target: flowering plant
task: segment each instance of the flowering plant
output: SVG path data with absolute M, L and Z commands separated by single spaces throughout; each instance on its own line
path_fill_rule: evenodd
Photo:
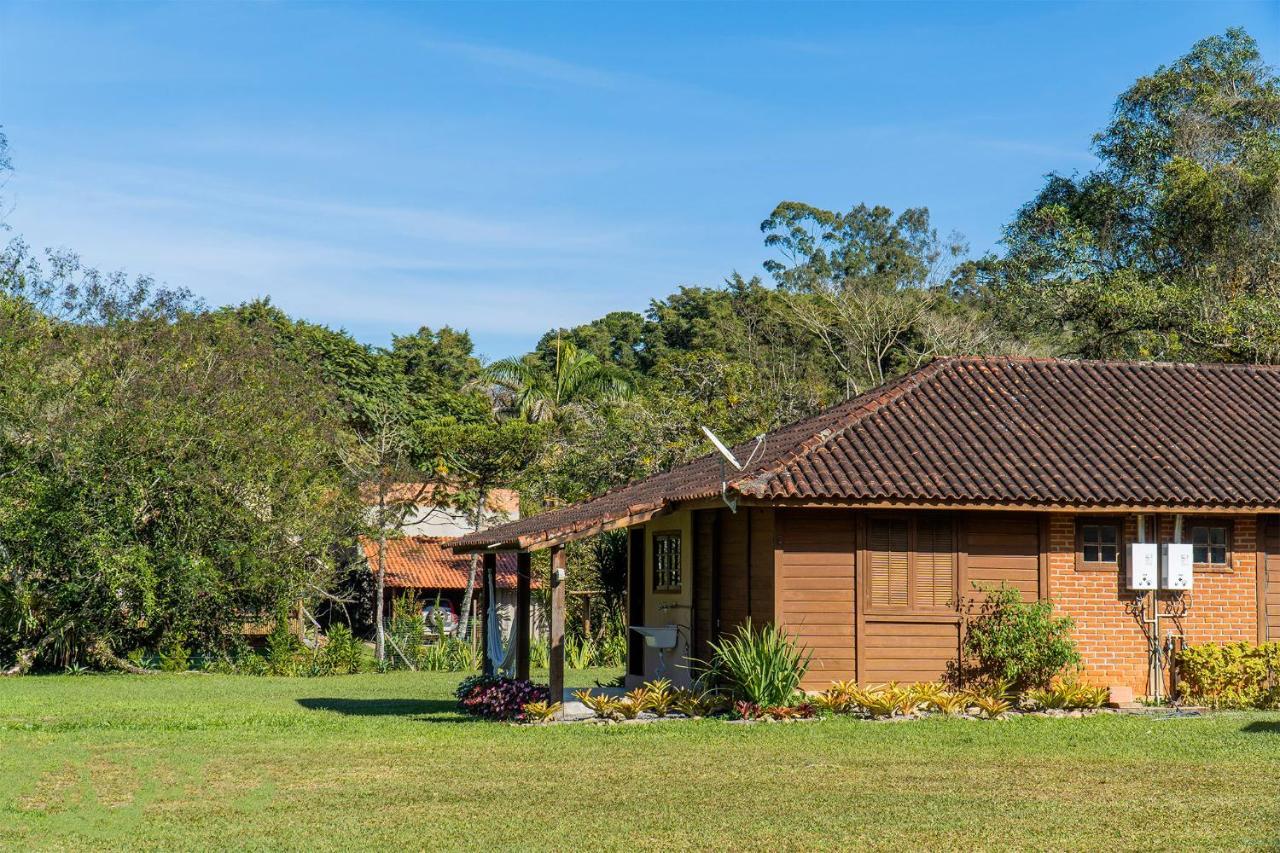
M 497 678 L 471 677 L 467 679 L 458 687 L 457 694 L 461 709 L 472 715 L 501 720 L 524 720 L 526 715 L 524 707 L 530 703 L 550 701 L 548 687 L 525 680 Z

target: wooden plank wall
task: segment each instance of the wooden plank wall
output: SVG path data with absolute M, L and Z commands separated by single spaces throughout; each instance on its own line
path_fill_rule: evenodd
M 939 680 L 946 674 L 948 664 L 956 660 L 959 648 L 958 621 L 894 619 L 890 617 L 867 618 L 863 630 L 864 653 L 862 657 L 862 671 L 857 679 L 864 684 L 884 683 L 889 681 L 910 682 Z
M 1262 628 L 1267 640 L 1280 641 L 1280 521 L 1272 518 L 1265 521 L 1261 538 L 1265 552 L 1265 569 L 1262 573 L 1262 587 L 1260 599 Z
M 699 510 L 693 514 L 694 556 L 694 607 L 693 622 L 694 628 L 693 657 L 699 660 L 709 660 L 709 642 L 715 638 L 715 621 L 716 615 L 714 598 L 716 587 L 715 565 L 718 547 L 717 538 L 718 515 L 716 510 Z
M 856 535 L 853 512 L 837 510 L 779 510 L 777 514 L 777 622 L 814 654 L 804 684 L 807 689 L 822 689 L 834 680 L 852 679 L 855 675 L 855 636 L 854 611 Z
M 749 614 L 750 595 L 747 552 L 748 529 L 747 512 L 732 513 L 724 509 L 717 510 L 719 522 L 719 588 L 720 592 L 719 633 L 730 633 L 746 620 Z
M 750 509 L 748 521 L 750 526 L 750 592 L 749 613 L 754 626 L 758 626 L 775 621 L 775 583 L 774 562 L 776 538 L 775 533 L 775 511 L 771 508 Z
M 973 587 L 973 583 L 998 586 L 1003 582 L 1020 590 L 1025 601 L 1035 601 L 1040 595 L 1040 519 L 1033 515 L 993 514 L 972 513 L 964 517 L 961 524 L 960 550 L 964 557 L 961 573 L 961 598 L 970 603 L 986 598 Z

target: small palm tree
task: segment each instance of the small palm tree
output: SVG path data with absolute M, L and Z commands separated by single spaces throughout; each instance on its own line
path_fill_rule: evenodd
M 515 414 L 531 422 L 553 422 L 581 408 L 587 402 L 616 400 L 631 396 L 631 383 L 615 369 L 591 354 L 581 351 L 573 343 L 556 338 L 554 365 L 550 368 L 533 356 L 507 358 L 490 364 L 485 372 L 486 378 L 509 394 L 511 399 L 510 408 Z

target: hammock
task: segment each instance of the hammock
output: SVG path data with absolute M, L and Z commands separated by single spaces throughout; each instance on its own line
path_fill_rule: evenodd
M 497 609 L 496 580 L 496 572 L 486 572 L 486 582 L 487 624 L 486 645 L 487 653 L 495 671 L 500 675 L 508 677 L 515 677 L 517 668 L 515 635 L 517 627 L 517 620 L 513 618 L 507 638 L 503 641 Z

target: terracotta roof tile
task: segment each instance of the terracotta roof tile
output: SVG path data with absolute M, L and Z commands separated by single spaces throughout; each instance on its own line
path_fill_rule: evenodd
M 445 547 L 451 540 L 443 537 L 404 537 L 387 541 L 386 586 L 393 588 L 441 589 L 465 590 L 470 569 L 470 555 L 456 554 Z M 516 556 L 510 552 L 497 555 L 497 583 L 500 588 L 516 588 Z M 378 543 L 362 537 L 361 545 L 370 569 L 376 566 Z M 532 585 L 539 586 L 535 577 Z M 482 581 L 478 576 L 477 585 Z
M 1058 506 L 1280 507 L 1280 368 L 1248 365 L 1207 365 L 968 357 L 939 359 L 887 385 L 768 435 L 763 456 L 746 472 L 729 472 L 729 491 L 756 498 Z M 575 536 L 675 502 L 718 495 L 721 485 L 721 459 L 713 454 L 586 502 L 458 538 L 454 545 L 518 547 Z M 740 460 L 751 452 L 748 443 L 734 450 Z

